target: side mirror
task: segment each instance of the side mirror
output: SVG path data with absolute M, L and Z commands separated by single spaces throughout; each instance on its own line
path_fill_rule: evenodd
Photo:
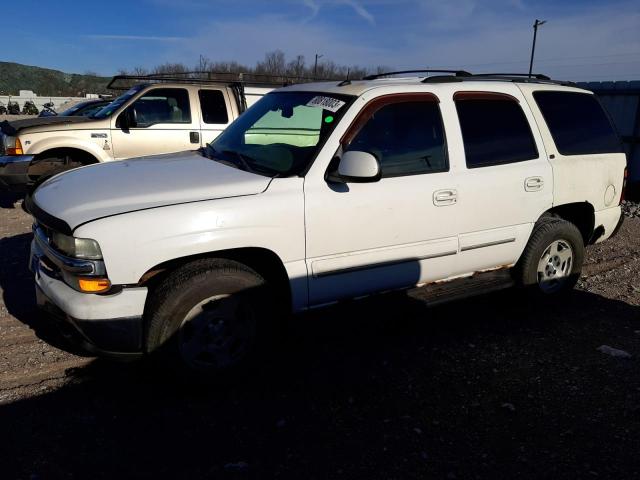
M 337 171 L 330 173 L 327 177 L 328 181 L 344 183 L 366 183 L 379 181 L 381 177 L 381 169 L 378 161 L 375 156 L 367 152 L 355 151 L 346 151 L 339 160 Z
M 124 110 L 118 117 L 116 120 L 116 127 L 126 131 L 133 127 L 137 127 L 135 107 L 131 105 Z

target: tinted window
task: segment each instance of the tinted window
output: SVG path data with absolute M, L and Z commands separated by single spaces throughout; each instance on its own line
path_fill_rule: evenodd
M 368 152 L 377 157 L 380 162 L 383 177 L 446 171 L 448 167 L 445 146 L 443 126 L 438 104 L 434 102 L 401 102 L 387 105 L 377 110 L 357 134 L 345 150 Z
M 219 90 L 200 90 L 199 95 L 204 123 L 209 124 L 228 124 L 228 114 L 223 92 Z
M 533 94 L 549 128 L 554 141 L 559 152 L 564 155 L 570 155 L 621 152 L 621 142 L 614 130 L 608 117 L 594 95 L 572 92 L 538 91 Z
M 497 97 L 493 99 L 477 99 L 469 98 L 456 100 L 456 106 L 460 122 L 463 137 L 467 167 L 474 168 L 530 160 L 538 157 L 537 151 L 530 127 L 523 111 L 517 101 L 506 98 Z
M 183 89 L 177 89 L 166 88 L 151 90 L 134 102 L 136 117 L 136 126 L 142 127 L 160 123 L 164 124 L 169 123 L 191 123 L 191 119 L 188 92 Z

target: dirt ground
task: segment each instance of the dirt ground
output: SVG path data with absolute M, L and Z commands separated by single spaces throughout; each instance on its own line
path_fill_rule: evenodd
M 143 363 L 114 363 L 71 355 L 46 344 L 32 329 L 47 322 L 34 308 L 33 283 L 26 267 L 30 237 L 30 219 L 5 194 L 0 203 L 0 479 L 162 478 L 260 479 L 567 478 L 640 478 L 640 218 L 629 218 L 617 238 L 589 249 L 585 269 L 577 290 L 562 301 L 540 304 L 510 290 L 436 307 L 426 307 L 419 291 L 384 296 L 318 311 L 296 319 L 280 349 L 244 381 L 214 389 L 197 388 L 170 381 L 167 376 Z M 627 351 L 632 358 L 615 357 L 597 350 L 604 345 Z M 55 333 L 39 329 L 39 335 L 55 343 Z

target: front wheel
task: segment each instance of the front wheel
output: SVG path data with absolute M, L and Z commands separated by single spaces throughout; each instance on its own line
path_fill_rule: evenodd
M 543 295 L 556 295 L 570 290 L 574 287 L 580 276 L 584 257 L 584 243 L 582 235 L 575 225 L 567 221 L 556 218 L 548 218 L 537 223 L 516 269 L 517 280 L 522 286 L 531 288 Z
M 238 262 L 222 259 L 203 259 L 187 264 L 170 274 L 152 293 L 146 313 L 148 325 L 146 342 L 148 351 L 170 362 L 173 367 L 199 378 L 209 379 L 223 376 L 249 365 L 255 358 L 263 338 L 270 328 L 269 323 L 273 309 L 264 279 L 253 270 Z

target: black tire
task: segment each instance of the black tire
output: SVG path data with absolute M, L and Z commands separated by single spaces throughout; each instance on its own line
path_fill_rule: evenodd
M 59 157 L 54 156 L 45 158 L 38 158 L 31 163 L 28 173 L 32 186 L 32 191 L 45 181 L 54 176 L 60 173 L 91 164 L 97 163 L 95 159 L 91 157 L 73 156 L 66 155 Z
M 146 351 L 182 374 L 200 380 L 217 380 L 228 377 L 251 366 L 259 351 L 263 351 L 267 337 L 273 334 L 273 307 L 266 283 L 260 275 L 248 267 L 238 262 L 225 259 L 203 259 L 186 264 L 170 274 L 152 291 L 145 314 L 147 327 L 146 336 Z
M 546 296 L 563 294 L 573 289 L 580 276 L 584 259 L 584 242 L 581 232 L 574 224 L 556 217 L 543 217 L 536 225 L 515 270 L 515 274 L 517 283 L 538 295 Z M 569 255 L 571 255 L 570 265 L 566 265 L 565 261 L 558 259 L 556 264 L 552 261 L 554 256 L 547 250 L 555 244 L 564 249 L 562 245 L 570 247 Z M 546 260 L 543 271 L 550 269 L 551 273 L 564 269 L 566 275 L 556 280 L 545 280 L 544 274 L 539 272 L 539 266 L 544 256 Z

